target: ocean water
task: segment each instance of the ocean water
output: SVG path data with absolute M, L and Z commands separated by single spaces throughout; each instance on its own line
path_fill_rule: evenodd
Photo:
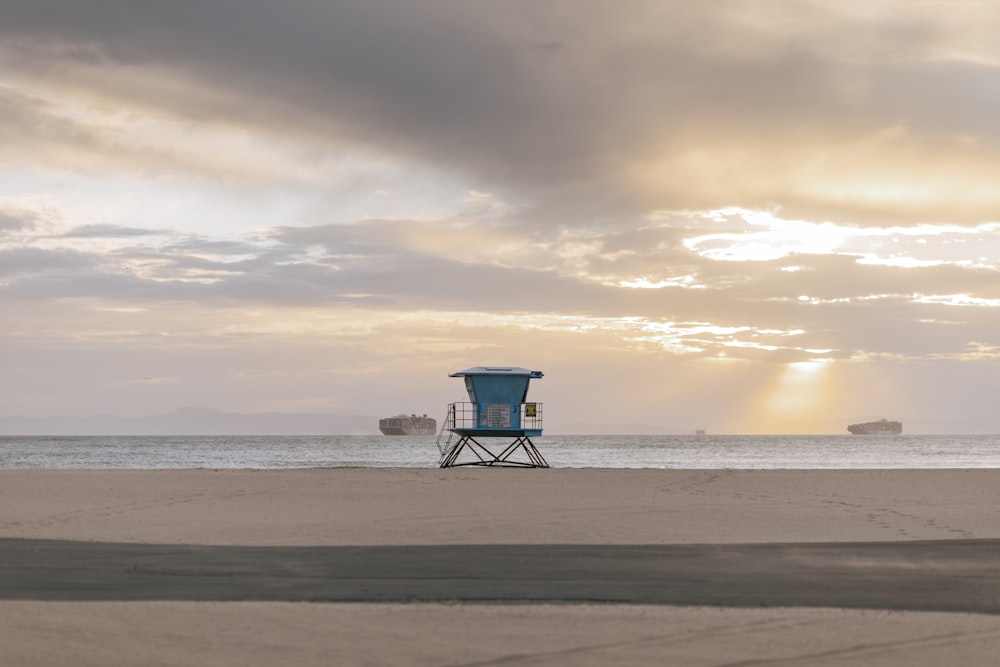
M 798 436 L 794 435 L 586 436 L 542 436 L 532 440 L 552 467 L 726 469 L 947 468 L 1000 468 L 1000 435 Z M 0 469 L 172 469 L 203 468 L 276 469 L 330 467 L 385 467 L 436 468 L 439 457 L 436 436 L 372 436 L 0 436 Z

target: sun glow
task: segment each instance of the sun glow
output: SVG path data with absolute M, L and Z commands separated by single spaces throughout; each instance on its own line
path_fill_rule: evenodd
M 854 232 L 851 228 L 827 222 L 818 223 L 800 220 L 786 220 L 778 217 L 769 211 L 757 211 L 742 209 L 725 209 L 704 214 L 715 220 L 724 219 L 728 222 L 740 221 L 748 227 L 742 231 L 707 234 L 686 239 L 683 244 L 689 249 L 706 258 L 721 261 L 765 261 L 779 259 L 792 254 L 829 254 L 837 251 Z
M 807 375 L 821 371 L 826 365 L 833 360 L 828 359 L 813 359 L 808 361 L 794 362 L 789 365 L 789 369 L 799 374 Z
M 635 289 L 660 289 L 666 287 L 681 287 L 699 289 L 705 289 L 704 285 L 696 284 L 696 278 L 692 275 L 686 275 L 678 277 L 654 281 L 647 278 L 639 278 L 632 280 L 619 280 L 616 284 L 620 286 Z
M 798 432 L 816 430 L 814 425 L 829 419 L 837 394 L 833 372 L 833 360 L 828 358 L 816 358 L 789 363 L 776 370 L 769 381 L 748 405 L 748 411 L 744 416 L 747 430 L 757 432 Z
M 978 269 L 999 269 L 1000 265 L 993 259 L 1000 248 L 997 223 L 988 222 L 973 226 L 946 224 L 923 224 L 904 227 L 863 227 L 834 223 L 779 218 L 774 212 L 736 208 L 729 208 L 712 211 L 689 212 L 688 216 L 700 222 L 692 229 L 710 229 L 721 224 L 727 230 L 691 236 L 682 242 L 686 248 L 704 258 L 716 261 L 737 262 L 758 262 L 778 260 L 795 255 L 845 255 L 854 257 L 859 264 L 887 266 L 901 268 L 921 268 L 947 265 Z M 975 244 L 978 256 L 970 257 L 969 244 Z M 801 267 L 782 267 L 782 271 L 793 272 Z

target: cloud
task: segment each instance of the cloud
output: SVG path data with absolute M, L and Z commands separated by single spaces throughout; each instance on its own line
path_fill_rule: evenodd
M 47 0 L 14 4 L 0 30 L 4 60 L 17 67 L 25 87 L 72 90 L 106 106 L 121 104 L 218 133 L 264 131 L 285 141 L 309 143 L 318 156 L 349 150 L 434 166 L 510 194 L 537 209 L 531 221 L 559 225 L 615 221 L 622 225 L 651 209 L 784 205 L 804 216 L 864 222 L 892 219 L 904 224 L 947 216 L 975 223 L 995 209 L 996 132 L 985 110 L 998 59 L 991 41 L 980 31 L 971 40 L 958 12 L 986 12 L 975 3 L 869 8 L 857 2 L 840 6 L 794 1 L 759 7 L 729 1 L 696 8 L 684 3 L 492 3 L 294 2 L 278 7 L 265 2 L 176 2 L 127 13 L 112 3 Z M 29 105 L 57 133 L 86 147 L 93 144 L 95 123 L 71 123 L 37 102 Z M 151 158 L 126 137 L 101 147 L 125 159 Z M 201 155 L 204 170 L 238 175 L 241 167 Z M 182 165 L 197 154 L 173 154 L 164 145 L 151 151 Z M 998 17 L 983 13 L 974 20 L 994 23 Z
M 144 228 L 127 227 L 109 224 L 94 224 L 75 227 L 62 234 L 63 238 L 73 239 L 74 238 L 129 238 L 162 235 L 164 230 L 152 230 Z
M 64 276 L 71 284 L 82 274 L 86 274 L 98 264 L 97 258 L 83 253 L 57 250 L 57 251 L 34 248 L 0 248 L 0 275 L 10 278 L 18 278 L 28 285 L 39 282 L 44 282 L 54 275 Z M 13 294 L 17 292 L 13 284 L 5 284 L 7 294 Z M 55 296 L 41 291 L 38 296 Z
M 192 392 L 188 379 L 216 353 L 250 367 L 264 357 L 298 363 L 330 355 L 328 370 L 363 376 L 406 364 L 423 369 L 468 357 L 501 362 L 528 349 L 571 369 L 581 358 L 607 372 L 661 373 L 691 387 L 710 376 L 745 386 L 791 363 L 835 359 L 840 366 L 993 363 L 998 299 L 998 134 L 992 118 L 1000 56 L 994 41 L 1000 13 L 984 3 L 670 2 L 448 2 L 209 0 L 126 7 L 110 0 L 19 0 L 5 5 L 0 34 L 0 304 L 13 322 L 1 335 L 13 350 L 101 349 L 112 360 L 116 347 L 147 361 L 161 354 L 189 369 L 184 375 L 164 367 L 125 376 L 180 379 L 144 388 Z M 280 372 L 278 362 L 261 375 L 259 392 Z M 204 386 L 237 388 L 238 381 L 214 378 Z
M 8 278 L 0 297 L 21 302 L 77 300 L 84 308 L 137 312 L 185 303 L 212 321 L 211 309 L 256 309 L 312 329 L 318 313 L 367 312 L 366 317 L 456 318 L 467 323 L 493 317 L 514 328 L 574 335 L 601 330 L 632 349 L 655 349 L 682 356 L 759 360 L 784 363 L 820 357 L 849 359 L 859 355 L 897 353 L 912 358 L 925 353 L 952 354 L 974 340 L 990 340 L 998 298 L 994 268 L 973 269 L 949 262 L 909 268 L 861 262 L 851 248 L 828 247 L 826 254 L 796 252 L 763 261 L 721 261 L 701 256 L 687 247 L 706 223 L 703 217 L 691 217 L 693 230 L 679 225 L 684 216 L 675 215 L 671 226 L 659 224 L 631 230 L 525 237 L 514 230 L 486 225 L 458 229 L 453 222 L 374 220 L 355 224 L 279 228 L 228 241 L 182 234 L 141 234 L 141 230 L 85 226 L 54 236 L 64 246 L 6 248 L 3 265 Z M 766 214 L 755 227 L 783 230 L 782 221 Z M 83 240 L 115 243 L 113 250 L 77 245 Z M 737 215 L 726 222 L 736 231 L 746 222 Z M 646 289 L 629 288 L 628 282 L 646 280 Z M 251 330 L 270 325 L 260 322 L 246 325 Z
M 30 232 L 36 228 L 36 224 L 35 216 L 28 212 L 11 209 L 7 211 L 0 207 L 0 237 L 9 236 L 13 236 L 19 233 Z

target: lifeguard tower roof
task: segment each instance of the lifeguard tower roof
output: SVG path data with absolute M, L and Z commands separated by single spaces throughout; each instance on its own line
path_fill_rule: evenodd
M 449 374 L 449 377 L 459 377 L 485 375 L 510 376 L 525 376 L 535 379 L 543 377 L 542 371 L 533 371 L 529 369 L 521 367 L 497 366 L 477 366 Z

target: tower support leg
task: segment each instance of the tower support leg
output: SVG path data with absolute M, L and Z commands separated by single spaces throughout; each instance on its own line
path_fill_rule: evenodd
M 528 436 L 519 436 L 498 454 L 470 435 L 463 435 L 442 455 L 439 467 L 444 468 L 464 466 L 494 466 L 517 467 L 546 468 L 550 467 Z M 459 462 L 459 457 L 465 449 L 471 453 L 476 459 L 463 462 Z M 510 458 L 518 452 L 523 452 L 528 461 L 522 461 Z

